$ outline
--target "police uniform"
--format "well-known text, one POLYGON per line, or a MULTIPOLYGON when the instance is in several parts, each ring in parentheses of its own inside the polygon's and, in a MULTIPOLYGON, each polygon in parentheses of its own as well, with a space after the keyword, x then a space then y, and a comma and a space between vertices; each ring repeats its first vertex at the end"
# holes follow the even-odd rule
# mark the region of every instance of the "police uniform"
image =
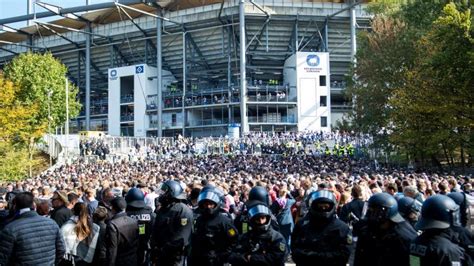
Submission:
POLYGON ((327 224, 319 226, 312 223, 307 215, 304 219, 300 220, 296 225, 292 235, 291 249, 292 251, 292 258, 296 265, 337 265, 346 266, 350 253, 350 246, 352 243, 352 236, 349 227, 343 222, 336 218, 334 218, 327 224))
POLYGON ((169 180, 164 182, 160 189, 158 200, 161 207, 158 209, 153 229, 151 243, 152 241, 152 261, 160 265, 180 265, 184 263, 184 259, 189 247, 190 238, 192 230, 193 213, 191 209, 185 204, 186 196, 180 183, 173 180, 169 180))
POLYGON ((139 240, 138 255, 138 259, 139 265, 146 265, 149 261, 150 241, 153 224, 155 219, 155 215, 150 207, 146 207, 141 209, 131 208, 127 207, 127 211, 126 212, 128 216, 137 220, 139 229, 139 240))
POLYGON ((368 266, 372 265, 383 266, 388 266, 392 265, 397 266, 409 265, 409 250, 411 241, 416 237, 416 233, 412 227, 408 222, 404 221, 396 224, 393 227, 386 231, 377 230, 370 227, 363 221, 363 225, 358 233, 358 239, 355 256, 354 266, 368 266))
POLYGON ((308 196, 307 202, 309 210, 305 217, 297 223, 293 232, 291 246, 293 261, 298 265, 338 265, 345 266, 350 256, 350 246, 352 243, 352 237, 348 225, 336 218, 336 208, 337 202, 333 193, 325 190, 311 192, 308 196))
POLYGON ((473 265, 467 262, 463 248, 451 242, 454 236, 452 231, 448 229, 436 229, 434 230, 427 230, 421 235, 411 244, 410 248, 411 258, 410 256, 411 266, 450 266, 473 265))
POLYGON ((260 265, 283 266, 286 250, 286 243, 284 237, 279 233, 271 228, 269 230, 261 234, 250 231, 244 234, 239 240, 237 245, 232 252, 229 258, 229 262, 232 266, 247 265, 260 265))
POLYGON ((231 251, 232 247, 237 241, 238 235, 237 230, 232 223, 232 220, 226 215, 220 212, 219 212, 211 217, 208 217, 201 215, 195 220, 194 229, 191 242, 191 255, 189 261, 191 265, 223 265, 226 263, 231 251))
POLYGON ((245 233, 239 240, 237 246, 233 249, 231 254, 229 257, 229 263, 234 266, 245 265, 262 265, 283 266, 284 264, 286 252, 286 240, 280 233, 271 228, 270 209, 265 204, 261 203, 250 207, 248 211, 249 223, 249 232, 245 233), (264 215, 265 220, 264 224, 260 223, 264 215))
POLYGON ((398 211, 398 204, 394 197, 387 193, 376 193, 368 199, 368 208, 365 220, 359 223, 360 227, 355 233, 358 237, 355 254, 354 262, 354 266, 369 266, 373 265, 382 266, 388 266, 392 265, 400 266, 409 265, 410 245, 412 240, 416 238, 417 234, 411 225, 405 221, 398 211))
POLYGON ((190 241, 190 237, 192 230, 192 224, 193 214, 190 208, 185 204, 181 202, 174 202, 169 205, 161 207, 157 213, 152 236, 152 247, 155 259, 158 265, 182 265, 184 257, 190 241))

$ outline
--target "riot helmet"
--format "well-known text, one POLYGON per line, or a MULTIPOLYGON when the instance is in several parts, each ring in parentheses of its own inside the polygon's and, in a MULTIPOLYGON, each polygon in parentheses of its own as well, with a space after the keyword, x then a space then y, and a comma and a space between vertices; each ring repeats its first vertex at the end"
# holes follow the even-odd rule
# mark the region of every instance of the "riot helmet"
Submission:
POLYGON ((454 200, 455 203, 459 206, 460 218, 460 223, 464 228, 467 224, 468 219, 467 210, 467 201, 465 193, 461 192, 450 192, 452 193, 448 193, 447 196, 454 200))
POLYGON ((127 206, 130 206, 136 208, 144 208, 145 206, 145 201, 144 203, 145 196, 143 192, 138 188, 131 188, 127 193, 125 197, 126 203, 127 201, 127 206))
POLYGON ((399 214, 398 210, 398 206, 397 202, 394 197, 387 193, 377 193, 370 197, 368 203, 368 207, 366 215, 367 222, 374 224, 378 224, 389 220, 396 223, 399 223, 404 221, 403 217, 399 214))
POLYGON ((421 210, 422 204, 418 201, 412 198, 408 197, 401 197, 398 201, 398 210, 402 217, 413 225, 418 221, 421 210))
POLYGON ((203 189, 200 193, 197 200, 198 204, 199 207, 203 215, 208 216, 214 215, 218 212, 221 205, 221 200, 219 195, 216 191, 215 188, 210 188, 208 189, 203 189), (210 206, 213 205, 213 207, 210 206))
POLYGON ((183 192, 183 190, 180 184, 176 181, 172 180, 167 180, 169 181, 164 182, 160 190, 159 202, 164 206, 165 206, 169 205, 172 201, 176 201, 185 200, 186 198, 183 192))
POLYGON ((420 219, 415 226, 416 230, 437 229, 444 229, 448 228, 453 224, 458 223, 459 219, 459 206, 450 197, 443 195, 434 195, 425 200, 422 206, 421 215, 420 219))
POLYGON ((335 216, 336 210, 336 199, 334 195, 331 191, 325 190, 318 190, 320 191, 315 191, 311 193, 308 197, 308 202, 307 202, 309 209, 309 213, 311 216, 313 218, 320 221, 325 221, 329 220, 335 216))
POLYGON ((269 194, 267 190, 264 187, 260 186, 255 186, 250 190, 249 195, 248 201, 250 202, 255 201, 261 202, 267 206, 269 206, 269 194))
POLYGON ((262 233, 268 231, 270 227, 271 223, 271 212, 269 208, 265 205, 261 203, 253 206, 248 210, 248 213, 249 223, 253 231, 258 233, 262 233))

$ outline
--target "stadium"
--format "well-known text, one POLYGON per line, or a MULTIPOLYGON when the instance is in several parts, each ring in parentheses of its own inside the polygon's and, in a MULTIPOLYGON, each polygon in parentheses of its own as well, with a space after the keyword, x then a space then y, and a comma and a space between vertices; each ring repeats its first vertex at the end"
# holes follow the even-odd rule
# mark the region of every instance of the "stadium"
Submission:
POLYGON ((327 131, 350 109, 343 97, 345 82, 356 49, 355 32, 367 28, 370 17, 365 11, 366 4, 359 1, 264 0, 258 1, 185 0, 179 1, 124 0, 64 8, 39 1, 29 1, 29 13, 21 16, 1 19, 0 24, 3 31, 0 35, 0 64, 2 68, 15 56, 26 51, 49 51, 68 67, 68 76, 80 89, 79 97, 83 107, 79 116, 70 122, 71 132, 84 131, 105 131, 114 136, 214 136, 259 131, 275 132, 312 130, 327 131), (317 66, 307 72, 323 71, 312 77, 299 76, 299 59, 317 66))

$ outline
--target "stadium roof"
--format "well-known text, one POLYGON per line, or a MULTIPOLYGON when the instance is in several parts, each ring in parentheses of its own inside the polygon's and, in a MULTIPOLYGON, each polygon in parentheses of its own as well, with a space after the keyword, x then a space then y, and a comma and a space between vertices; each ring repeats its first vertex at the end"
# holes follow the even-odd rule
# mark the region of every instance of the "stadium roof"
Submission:
MULTIPOLYGON (((189 73, 190 78, 194 77, 219 79, 227 76, 228 63, 232 63, 232 74, 238 75, 239 70, 239 32, 238 25, 239 17, 238 0, 210 0, 158 1, 146 4, 147 0, 121 0, 120 4, 108 3, 69 8, 48 6, 49 11, 36 14, 35 25, 17 29, 9 27, 11 23, 33 19, 32 15, 9 18, 0 20, 6 32, 0 34, 0 67, 17 54, 29 50, 49 50, 64 63, 68 66, 70 76, 78 85, 83 86, 84 78, 84 55, 86 34, 90 34, 92 41, 91 51, 92 83, 95 90, 105 90, 107 86, 107 69, 114 67, 145 63, 156 65, 156 15, 158 6, 162 8, 161 15, 165 18, 162 38, 163 54, 163 68, 171 71, 179 80, 182 76, 183 66, 183 33, 186 32, 187 67, 193 69, 189 73), (41 18, 57 16, 58 14, 63 17, 54 21, 42 22, 41 18), (87 32, 89 22, 91 26, 91 34, 87 32)), ((324 50, 323 36, 324 26, 328 25, 329 42, 328 49, 331 54, 331 71, 333 75, 345 75, 350 63, 350 52, 348 4, 298 0, 292 1, 274 0, 272 1, 247 1, 246 12, 246 28, 248 51, 248 70, 280 75, 285 60, 294 52, 294 45, 301 51, 317 51, 324 50), (259 6, 256 2, 265 4, 259 6), (298 39, 294 38, 296 31, 298 39)), ((357 10, 358 21, 362 27, 369 18, 362 7, 358 5, 357 10)))

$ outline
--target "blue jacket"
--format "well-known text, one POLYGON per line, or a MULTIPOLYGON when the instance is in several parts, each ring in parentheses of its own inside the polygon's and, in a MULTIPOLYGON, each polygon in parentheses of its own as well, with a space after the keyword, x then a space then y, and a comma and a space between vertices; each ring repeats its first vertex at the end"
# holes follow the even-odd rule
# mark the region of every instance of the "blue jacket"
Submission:
POLYGON ((53 220, 40 216, 34 211, 29 211, 19 216, 7 225, 0 233, 0 265, 55 265, 61 260, 65 252, 64 242, 58 226, 53 220))

